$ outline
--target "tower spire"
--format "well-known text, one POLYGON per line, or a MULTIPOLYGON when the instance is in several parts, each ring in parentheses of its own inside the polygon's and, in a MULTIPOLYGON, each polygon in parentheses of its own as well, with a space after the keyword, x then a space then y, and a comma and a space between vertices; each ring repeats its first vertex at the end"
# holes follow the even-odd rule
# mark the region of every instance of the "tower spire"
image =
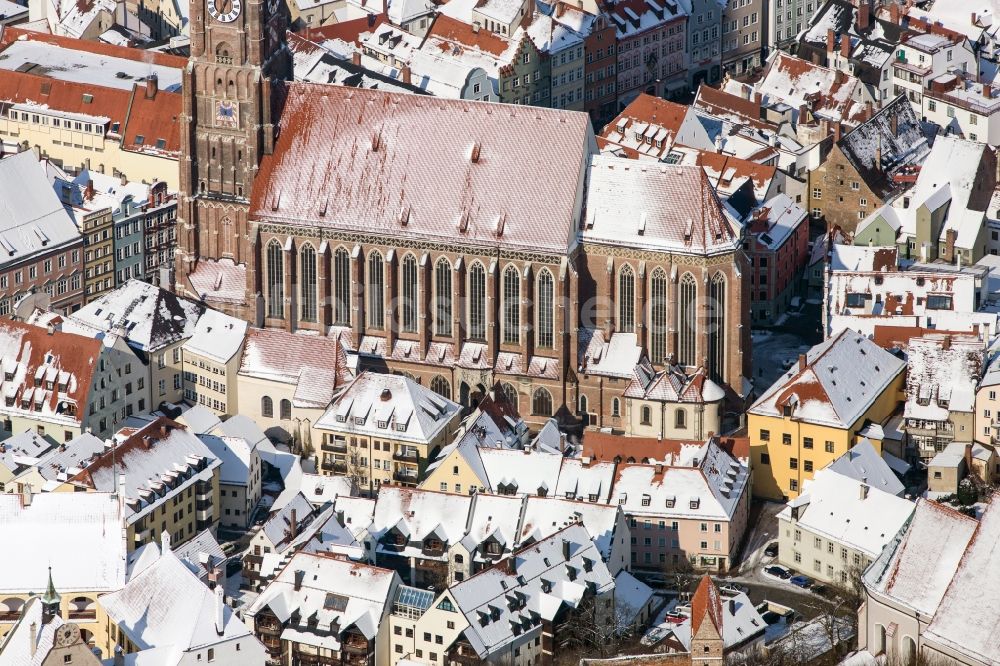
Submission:
POLYGON ((43 610, 43 624, 50 622, 54 617, 61 616, 61 597, 57 592, 55 588, 52 576, 52 569, 50 565, 48 568, 48 584, 45 592, 41 599, 43 610))

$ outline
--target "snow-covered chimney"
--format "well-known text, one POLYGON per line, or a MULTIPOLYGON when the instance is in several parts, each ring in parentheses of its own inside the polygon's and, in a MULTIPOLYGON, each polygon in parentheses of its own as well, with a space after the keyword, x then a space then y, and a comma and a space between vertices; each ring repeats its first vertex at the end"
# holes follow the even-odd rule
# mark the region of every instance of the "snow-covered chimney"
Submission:
POLYGON ((215 626, 217 634, 221 636, 224 632, 224 613, 225 603, 224 590, 222 584, 215 587, 216 605, 216 609, 215 626))

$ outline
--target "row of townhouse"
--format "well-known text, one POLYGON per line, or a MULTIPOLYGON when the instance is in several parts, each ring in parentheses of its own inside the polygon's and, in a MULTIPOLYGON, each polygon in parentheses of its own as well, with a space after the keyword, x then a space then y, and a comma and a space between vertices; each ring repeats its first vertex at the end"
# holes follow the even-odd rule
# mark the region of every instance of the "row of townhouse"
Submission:
POLYGON ((454 2, 398 14, 391 7, 385 24, 381 16, 357 21, 350 30, 324 26, 289 35, 297 78, 326 81, 332 69, 338 78, 361 74, 360 86, 395 85, 417 92, 453 97, 587 111, 595 122, 605 122, 643 91, 658 96, 679 95, 703 82, 719 83, 724 70, 742 74, 762 65, 763 11, 761 0, 628 0, 604 9, 591 2, 559 2, 541 7, 527 1, 470 7, 454 2), (338 38, 353 43, 353 55, 323 42, 336 32, 338 38))
POLYGON ((429 664, 474 663, 551 664, 561 651, 576 648, 596 648, 602 640, 609 640, 649 620, 652 591, 624 570, 610 567, 586 525, 572 521, 544 537, 508 548, 505 556, 468 578, 434 588, 407 585, 395 570, 316 553, 300 552, 291 557, 245 613, 268 652, 269 663, 286 664, 307 661, 318 664, 371 663, 384 666, 416 662, 429 664))
POLYGON ((15 314, 20 303, 37 303, 64 314, 75 312, 84 304, 135 278, 169 286, 172 279, 173 248, 176 244, 176 197, 167 191, 165 180, 146 184, 85 170, 73 178, 49 160, 39 161, 31 150, 0 159, 0 188, 10 197, 22 198, 31 204, 11 210, 0 223, 0 229, 7 253, 0 265, 0 314, 15 314), (31 230, 30 234, 20 233, 26 227, 31 230))

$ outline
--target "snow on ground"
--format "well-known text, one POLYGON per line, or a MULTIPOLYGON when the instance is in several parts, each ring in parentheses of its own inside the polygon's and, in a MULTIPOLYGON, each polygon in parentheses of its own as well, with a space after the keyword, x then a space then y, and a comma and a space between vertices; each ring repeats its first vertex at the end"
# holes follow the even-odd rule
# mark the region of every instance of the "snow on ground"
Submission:
POLYGON ((754 330, 752 334, 752 353, 753 379, 759 392, 763 392, 782 376, 786 369, 797 361, 799 355, 807 352, 812 346, 803 341, 801 337, 789 333, 754 330))
POLYGON ((847 640, 853 636, 853 630, 848 619, 844 618, 831 618, 827 616, 820 616, 807 623, 795 623, 788 635, 768 645, 771 650, 780 649, 799 663, 807 663, 822 656, 832 649, 831 640, 831 632, 836 643, 847 640))

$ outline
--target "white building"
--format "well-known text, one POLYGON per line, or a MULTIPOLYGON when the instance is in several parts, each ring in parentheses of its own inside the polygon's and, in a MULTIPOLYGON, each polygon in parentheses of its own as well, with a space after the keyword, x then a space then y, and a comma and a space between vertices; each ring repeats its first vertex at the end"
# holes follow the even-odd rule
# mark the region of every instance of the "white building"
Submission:
POLYGON ((264 666, 265 648, 225 601, 223 588, 219 584, 213 591, 201 581, 170 548, 169 537, 165 537, 158 555, 151 551, 136 563, 127 582, 122 589, 102 596, 99 600, 111 623, 116 626, 117 645, 127 654, 136 653, 135 663, 143 663, 147 660, 160 666, 183 666, 213 663, 222 666, 264 666))
POLYGON ((906 95, 917 113, 923 115, 924 101, 924 90, 930 87, 930 81, 948 72, 975 73, 977 69, 976 59, 969 41, 966 37, 941 31, 912 35, 897 46, 892 73, 892 96, 906 95))
POLYGON ((211 435, 198 435, 200 439, 221 463, 219 478, 219 485, 221 501, 217 511, 219 515, 219 526, 228 528, 242 529, 247 527, 261 498, 262 474, 262 465, 259 453, 255 445, 242 438, 211 435))
POLYGON ((863 571, 882 551, 912 515, 915 505, 911 502, 829 469, 818 471, 812 480, 806 482, 802 493, 788 504, 778 515, 779 563, 818 580, 838 585, 850 585, 853 576, 863 571))

